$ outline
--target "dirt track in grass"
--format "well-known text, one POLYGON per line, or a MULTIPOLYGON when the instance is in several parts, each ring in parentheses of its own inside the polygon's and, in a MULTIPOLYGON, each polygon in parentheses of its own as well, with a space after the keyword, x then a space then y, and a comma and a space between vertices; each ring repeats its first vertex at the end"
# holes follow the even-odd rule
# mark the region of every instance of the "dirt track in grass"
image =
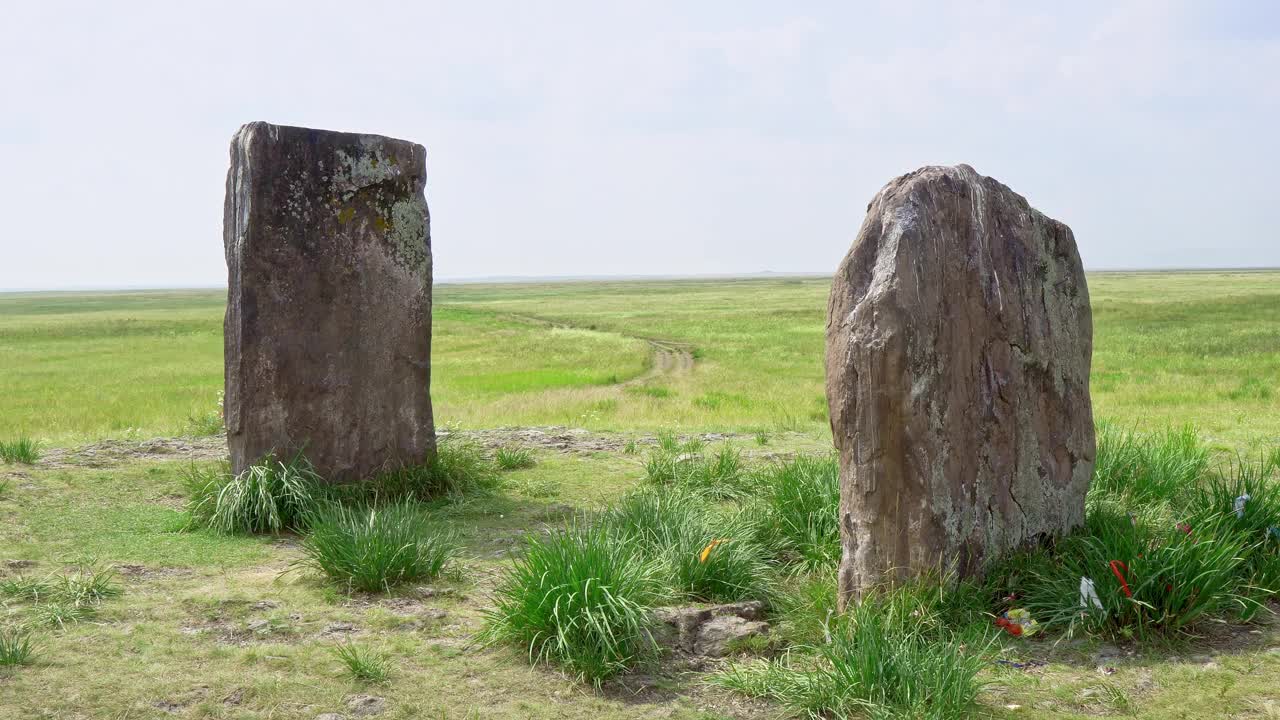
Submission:
MULTIPOLYGON (((650 345, 653 353, 653 360, 650 368, 646 373, 617 384, 622 387, 640 385, 660 377, 675 375, 684 375, 693 371, 695 364, 692 345, 671 340, 621 333, 614 333, 622 336, 644 341, 650 345)), ((507 314, 505 317, 525 323, 546 327, 596 332, 607 332, 588 327, 521 314, 507 314)))

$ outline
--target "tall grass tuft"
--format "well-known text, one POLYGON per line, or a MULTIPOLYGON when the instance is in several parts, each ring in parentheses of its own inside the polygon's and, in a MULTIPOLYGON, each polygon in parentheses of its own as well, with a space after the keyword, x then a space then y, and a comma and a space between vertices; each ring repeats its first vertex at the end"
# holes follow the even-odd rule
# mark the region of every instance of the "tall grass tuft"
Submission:
POLYGON ((597 684, 654 654, 651 608, 660 598, 660 588, 654 568, 632 545, 601 526, 571 526, 563 530, 529 538, 524 551, 500 582, 482 636, 489 642, 512 642, 525 648, 532 661, 555 664, 574 675, 597 684))
POLYGON ((362 682, 379 684, 387 682, 390 678, 391 665, 389 657, 384 653, 349 642, 337 646, 332 651, 354 679, 362 682))
MULTIPOLYGON (((116 579, 116 572, 110 568, 99 568, 89 561, 78 566, 70 574, 52 575, 42 579, 19 576, 0 581, 0 595, 16 601, 34 603, 37 607, 46 603, 72 608, 87 608, 98 604, 105 599, 116 597, 122 594, 122 590, 116 579)), ((55 616, 61 611, 54 609, 55 616)))
POLYGON ((1241 459, 1215 473, 1199 486, 1190 505, 1193 509, 1185 526, 1191 534, 1235 538, 1245 547, 1241 573, 1244 587, 1242 591, 1249 599, 1243 615, 1250 617, 1270 598, 1280 594, 1280 467, 1265 456, 1256 464, 1241 459))
POLYGON ((60 627, 88 620, 96 614, 97 608, 103 600, 121 595, 122 590, 116 579, 116 573, 110 568, 101 569, 91 562, 84 562, 69 573, 39 579, 20 576, 0 581, 0 595, 13 601, 30 604, 26 611, 35 624, 60 627))
POLYGON ((839 507, 839 465, 835 455, 803 456, 770 465, 754 473, 752 477, 756 500, 755 513, 762 542, 772 547, 784 562, 802 571, 810 572, 834 567, 840 558, 841 548, 838 523, 839 507))
POLYGON ((990 642, 980 634, 953 632, 948 615, 952 602, 948 587, 928 580, 872 594, 829 623, 819 644, 799 648, 783 659, 732 665, 712 682, 751 695, 772 698, 799 715, 814 718, 861 716, 875 717, 952 718, 969 716, 982 685, 977 677, 988 661, 990 642))
POLYGON ((747 599, 767 599, 773 580, 772 573, 764 558, 766 553, 755 543, 752 528, 735 518, 725 515, 702 498, 688 491, 645 488, 630 494, 601 518, 601 523, 609 533, 634 546, 658 564, 663 579, 673 590, 690 600, 710 602, 726 602, 747 599))
POLYGON ((89 562, 77 567, 72 573, 59 576, 52 583, 53 597, 76 606, 95 605, 105 599, 117 597, 123 593, 117 580, 115 571, 110 568, 100 569, 89 562))
POLYGON ((193 467, 186 478, 190 497, 187 508, 192 526, 207 527, 221 533, 276 533, 304 528, 307 516, 321 503, 323 481, 304 457, 299 455, 288 461, 281 461, 269 455, 236 476, 231 476, 224 465, 211 471, 193 467))
POLYGON ((436 452, 422 463, 388 470, 365 482, 337 489, 346 499, 409 498, 426 501, 489 495, 499 486, 498 467, 486 456, 484 450, 479 444, 464 438, 449 436, 438 441, 436 452))
POLYGON ((815 647, 827 640, 832 624, 841 622, 837 607, 837 573, 833 567, 822 572, 787 576, 773 600, 774 632, 777 639, 790 646, 815 647))
POLYGON ((658 447, 651 451, 645 463, 646 482, 661 486, 673 486, 695 491, 713 499, 732 499, 745 497, 748 490, 745 484, 745 474, 740 451, 726 443, 712 454, 705 453, 705 446, 699 439, 680 443, 669 435, 660 435, 658 447))
POLYGON ((24 576, 17 576, 0 580, 0 595, 21 601, 39 602, 43 599, 52 598, 57 590, 53 580, 33 578, 24 576))
POLYGON ((308 519, 309 533, 301 544, 306 559, 299 561, 298 566, 314 568, 347 589, 368 592, 384 591, 395 585, 439 576, 457 549, 455 539, 435 527, 426 511, 410 500, 402 500, 379 506, 349 506, 330 504, 312 513, 308 519))
POLYGON ((38 624, 62 629, 67 626, 90 620, 96 615, 96 607, 92 605, 79 605, 68 602, 56 601, 39 604, 33 607, 30 612, 33 619, 38 624))
POLYGON ((29 437, 21 437, 10 441, 0 441, 0 459, 7 463, 34 464, 39 459, 39 453, 37 443, 29 437))
POLYGON ((513 470, 531 468, 536 464, 532 453, 528 448, 518 447, 502 447, 495 452, 495 463, 500 470, 513 470))
POLYGON ((483 450, 478 444, 463 439, 446 438, 439 443, 437 450, 427 464, 435 484, 435 494, 440 495, 482 495, 492 492, 499 483, 495 466, 485 455, 483 450))
POLYGON ((18 626, 0 626, 0 667, 11 667, 30 664, 33 660, 35 651, 34 636, 31 630, 18 626))
POLYGON ((1211 451, 1202 444, 1194 430, 1188 427, 1147 434, 1119 428, 1103 421, 1098 427, 1097 452, 1093 478, 1090 490, 1091 496, 1125 500, 1131 503, 1174 502, 1190 493, 1209 469, 1211 451))

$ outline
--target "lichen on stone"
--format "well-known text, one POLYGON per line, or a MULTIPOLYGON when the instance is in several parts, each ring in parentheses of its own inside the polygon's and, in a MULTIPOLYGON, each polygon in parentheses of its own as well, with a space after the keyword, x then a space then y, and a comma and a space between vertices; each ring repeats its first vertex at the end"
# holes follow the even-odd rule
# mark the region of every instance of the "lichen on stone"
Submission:
POLYGON ((379 148, 365 146, 353 156, 340 149, 336 151, 337 166, 330 180, 335 191, 348 193, 396 178, 401 173, 394 164, 382 162, 379 148))
POLYGON ((390 211, 391 216, 386 231, 389 247, 393 256, 399 263, 416 270, 421 270, 429 261, 425 239, 427 235, 427 213, 426 206, 413 200, 403 199, 393 204, 390 211))

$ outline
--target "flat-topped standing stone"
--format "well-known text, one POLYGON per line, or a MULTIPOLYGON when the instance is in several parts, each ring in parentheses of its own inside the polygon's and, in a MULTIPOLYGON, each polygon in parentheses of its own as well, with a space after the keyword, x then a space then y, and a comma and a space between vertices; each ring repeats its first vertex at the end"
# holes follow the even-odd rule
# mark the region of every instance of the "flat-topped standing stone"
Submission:
POLYGON ((432 269, 428 210, 424 196, 426 151, 421 145, 380 136, 325 131, 255 122, 243 126, 232 139, 224 212, 224 239, 230 286, 225 318, 225 420, 233 469, 237 473, 271 451, 282 457, 302 452, 329 481, 340 482, 366 477, 385 467, 422 462, 436 445, 429 391, 432 269))
POLYGON ((831 426, 840 458, 842 558, 839 581, 842 604, 882 581, 895 581, 931 569, 953 569, 961 576, 976 574, 1000 553, 1055 536, 1081 524, 1096 449, 1089 391, 1092 327, 1088 290, 1071 229, 1031 208, 1025 199, 998 182, 962 165, 955 167, 927 167, 891 181, 874 197, 855 242, 835 275, 828 308, 826 366, 831 426))

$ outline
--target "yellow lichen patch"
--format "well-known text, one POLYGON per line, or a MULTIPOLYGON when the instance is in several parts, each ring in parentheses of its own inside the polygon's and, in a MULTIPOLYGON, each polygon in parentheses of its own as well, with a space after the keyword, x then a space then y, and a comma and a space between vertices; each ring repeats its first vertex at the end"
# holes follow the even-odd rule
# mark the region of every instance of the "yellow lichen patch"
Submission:
POLYGON ((345 225, 353 219, 355 213, 354 208, 349 206, 342 209, 339 213, 337 218, 339 223, 345 225))

